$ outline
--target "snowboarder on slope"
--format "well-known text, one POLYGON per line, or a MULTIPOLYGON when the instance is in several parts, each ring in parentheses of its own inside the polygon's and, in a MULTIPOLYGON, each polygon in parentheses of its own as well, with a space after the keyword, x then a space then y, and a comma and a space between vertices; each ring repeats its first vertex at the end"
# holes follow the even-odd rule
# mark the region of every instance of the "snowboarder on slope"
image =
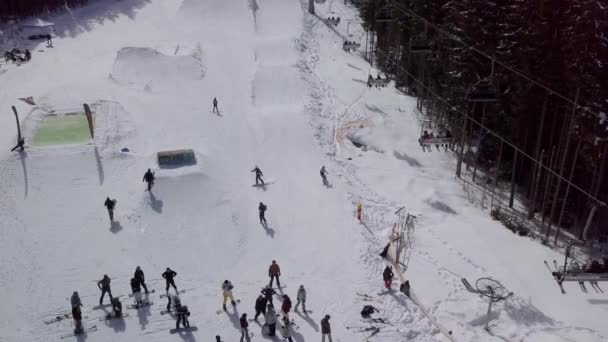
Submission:
POLYGON ((264 184, 264 182, 262 178, 263 174, 261 170, 260 170, 257 165, 251 172, 255 172, 256 178, 256 185, 258 185, 260 181, 263 186, 264 184))
POLYGON ((243 342, 243 340, 245 337, 248 342, 250 341, 250 338, 248 330, 248 325, 247 314, 245 313, 243 313, 240 318, 241 335, 240 342, 243 342))
POLYGON ((292 332, 291 330, 292 330, 291 326, 293 323, 289 321, 288 317, 284 315, 283 320, 283 326, 281 327, 281 331, 283 338, 287 340, 289 342, 293 342, 293 340, 291 336, 292 332))
POLYGON ((155 177, 153 171, 152 173, 151 169, 148 169, 146 173, 144 174, 142 182, 143 181, 145 181, 147 184, 147 191, 151 191, 152 186, 154 185, 154 181, 155 177))
POLYGON ((284 315, 284 316, 288 318, 289 313, 290 309, 291 311, 292 303, 288 295, 284 294, 283 296, 283 300, 282 304, 281 309, 284 315))
POLYGON ((136 278, 132 278, 130 282, 130 285, 136 302, 135 306, 138 307, 143 304, 142 298, 140 281, 136 278))
POLYGON ((325 316, 321 321, 321 322, 322 342, 325 342, 325 339, 326 335, 329 339, 329 342, 332 342, 331 331, 331 329, 329 321, 330 317, 329 315, 325 315, 325 316))
POLYGON ((113 222, 114 213, 114 209, 116 204, 115 200, 111 200, 108 196, 104 202, 104 206, 107 208, 108 212, 111 222, 113 222))
POLYGON ((170 286, 174 286, 173 287, 176 293, 178 293, 174 280, 174 278, 177 274, 176 272, 167 267, 166 272, 162 273, 162 277, 166 280, 166 292, 168 292, 170 286))
POLYGON ((256 314, 255 315, 254 320, 258 320, 257 319, 260 314, 266 314, 266 309, 267 301, 265 297, 261 294, 260 294, 255 303, 255 310, 256 314))
POLYGON ((272 289, 271 285, 267 285, 261 292, 264 296, 266 300, 268 303, 268 305, 273 307, 273 301, 272 299, 274 294, 276 294, 276 290, 272 289))
POLYGON ((297 311, 300 304, 302 304, 303 311, 306 312, 306 305, 305 307, 306 299, 306 291, 304 287, 304 285, 300 285, 300 286, 297 292, 297 302, 295 306, 294 311, 297 311))
POLYGON ((320 169, 320 174, 322 178, 323 183, 326 187, 328 184, 327 177, 327 172, 324 165, 323 167, 322 165, 321 171, 320 169))
POLYGON ((70 300, 72 307, 76 306, 81 307, 83 306, 80 299, 79 295, 77 291, 74 291, 70 299, 70 300))
POLYGON ((265 325, 268 326, 268 336, 273 337, 271 336, 275 336, 276 332, 276 313, 274 309, 270 303, 268 307, 265 317, 265 325))
POLYGON ((113 299, 113 297, 111 292, 110 283, 111 281, 108 275, 104 275, 103 279, 99 280, 97 284, 102 293, 99 301, 99 305, 102 305, 103 299, 104 297, 106 292, 108 293, 111 303, 113 299))
POLYGON ((273 280, 276 279, 278 289, 279 287, 280 289, 280 282, 279 278, 281 274, 280 268, 278 264, 277 264, 275 260, 273 260, 269 268, 268 275, 269 273, 270 281, 269 285, 271 288, 273 284, 273 280))
MULTIPOLYGON (((122 304, 119 299, 120 298, 114 297, 111 302, 112 302, 112 309, 114 314, 114 318, 117 318, 122 317, 122 304)), ((106 316, 107 320, 108 319, 112 318, 111 313, 108 313, 106 316)))
POLYGON ((229 298, 230 300, 232 305, 236 307, 236 303, 233 297, 232 292, 233 287, 232 283, 228 280, 225 280, 222 285, 221 287, 223 296, 223 309, 226 310, 226 303, 229 298))
POLYGON ((140 284, 144 289, 145 293, 148 294, 148 290, 146 285, 145 282, 145 276, 143 270, 141 270, 140 266, 137 266, 134 274, 134 278, 138 280, 140 284))
POLYGON ((217 106, 218 102, 216 98, 214 96, 213 103, 213 108, 212 112, 216 112, 219 113, 219 110, 217 106))
POLYGON ((267 210, 267 206, 261 202, 260 203, 258 208, 259 210, 259 216, 260 224, 267 224, 267 222, 265 218, 265 211, 267 210))
POLYGON ((81 334, 84 330, 83 326, 82 325, 82 313, 79 305, 73 305, 72 308, 72 316, 74 320, 75 324, 74 334, 81 334))
POLYGON ((394 275, 392 269, 393 268, 389 265, 387 265, 383 272, 383 278, 385 285, 386 288, 389 289, 391 288, 392 282, 394 275))
POLYGON ((180 322, 181 322, 184 328, 189 327, 191 327, 190 326, 188 319, 189 315, 190 317, 190 313, 187 306, 183 306, 181 305, 176 307, 177 314, 176 329, 179 329, 180 322))

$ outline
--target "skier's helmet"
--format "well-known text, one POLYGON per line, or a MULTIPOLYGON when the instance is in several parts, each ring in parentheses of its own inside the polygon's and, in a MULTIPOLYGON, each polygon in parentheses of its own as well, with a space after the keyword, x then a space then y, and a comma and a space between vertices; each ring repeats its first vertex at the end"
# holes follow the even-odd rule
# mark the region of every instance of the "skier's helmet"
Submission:
POLYGON ((276 260, 273 260, 272 263, 275 264, 276 262, 276 260))
POLYGON ((327 319, 330 319, 330 315, 325 315, 326 320, 327 319))

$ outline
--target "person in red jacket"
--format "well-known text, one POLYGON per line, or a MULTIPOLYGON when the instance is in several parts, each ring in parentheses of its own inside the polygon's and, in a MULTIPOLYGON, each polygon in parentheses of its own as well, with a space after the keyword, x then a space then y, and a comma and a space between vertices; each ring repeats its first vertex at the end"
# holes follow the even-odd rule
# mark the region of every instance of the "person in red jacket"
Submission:
POLYGON ((240 342, 243 342, 243 340, 245 337, 248 342, 250 341, 250 338, 248 330, 248 325, 247 314, 245 313, 244 312, 240 318, 240 325, 242 334, 240 340, 240 342))
POLYGON ((280 287, 280 282, 279 278, 281 274, 279 265, 277 264, 275 260, 273 260, 271 265, 270 265, 268 273, 270 278, 270 282, 269 284, 271 288, 273 284, 273 281, 276 277, 277 287, 280 287))
POLYGON ((292 303, 289 297, 285 294, 284 296, 283 294, 283 300, 281 309, 285 317, 289 317, 288 316, 290 309, 291 311, 292 303))

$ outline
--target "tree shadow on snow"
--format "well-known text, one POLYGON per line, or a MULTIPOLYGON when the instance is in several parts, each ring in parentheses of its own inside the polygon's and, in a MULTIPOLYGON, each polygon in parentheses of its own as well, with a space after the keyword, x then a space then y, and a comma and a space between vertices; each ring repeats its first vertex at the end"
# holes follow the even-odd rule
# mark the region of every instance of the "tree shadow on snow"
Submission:
POLYGON ((150 190, 150 205, 153 210, 160 214, 161 212, 162 214, 163 202, 163 201, 156 198, 156 197, 150 190))
MULTIPOLYGON (((485 325, 488 320, 488 315, 484 312, 482 315, 468 322, 471 326, 480 326, 485 325)), ((493 310, 489 316, 490 321, 498 319, 500 316, 500 312, 493 310)))
POLYGON ((27 152, 23 151, 19 152, 19 158, 21 162, 24 178, 24 197, 26 200, 28 195, 29 189, 29 185, 27 169, 26 161, 27 155, 28 157, 27 152))
POLYGON ((115 234, 119 233, 123 228, 120 222, 118 221, 112 221, 111 224, 110 231, 115 234))
POLYGON ((95 146, 94 149, 95 156, 99 179, 100 185, 103 185, 105 176, 104 173, 103 165, 101 159, 97 146, 95 146))
POLYGON ((394 151, 394 155, 397 159, 405 161, 412 167, 422 167, 422 164, 416 159, 412 157, 411 157, 405 153, 401 153, 397 151, 394 151))
POLYGON ((457 213, 456 211, 446 204, 444 202, 435 200, 435 201, 430 200, 426 200, 425 202, 434 209, 441 211, 448 214, 456 215, 457 213))
POLYGON ((298 311, 294 311, 316 331, 314 332, 318 332, 319 331, 319 327, 317 323, 311 318, 306 314, 304 314, 298 311))
POLYGON ((608 299, 589 299, 587 300, 590 304, 597 305, 604 305, 608 304, 608 299))
POLYGON ((372 105, 366 104, 365 107, 370 111, 381 114, 387 114, 384 111, 377 106, 376 105, 372 105))
POLYGON ((539 324, 556 325, 553 319, 547 316, 530 302, 527 303, 516 297, 509 300, 504 303, 504 310, 511 319, 519 324, 526 326, 530 326, 539 324))

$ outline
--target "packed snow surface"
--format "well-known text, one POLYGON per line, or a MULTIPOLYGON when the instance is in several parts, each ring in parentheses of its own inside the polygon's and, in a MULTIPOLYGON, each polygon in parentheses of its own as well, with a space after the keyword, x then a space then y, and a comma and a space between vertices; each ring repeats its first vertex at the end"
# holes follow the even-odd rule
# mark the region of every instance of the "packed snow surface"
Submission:
MULTIPOLYGON (((542 262, 562 259, 560 254, 530 239, 512 234, 476 205, 470 204, 460 182, 453 177, 453 159, 448 152, 423 152, 417 142, 420 132, 415 100, 392 88, 366 88, 367 74, 377 74, 358 52, 343 52, 343 40, 366 41, 355 10, 335 0, 316 5, 318 17, 306 14, 306 0, 123 0, 119 2, 100 1, 45 18, 55 23, 58 34, 53 47, 31 46, 33 61, 22 65, 2 65, 0 103, 5 115, 0 116, 0 140, 6 148, 16 143, 11 105, 19 111, 27 146, 24 153, 0 151, 0 256, 0 291, 4 299, 0 311, 0 341, 56 341, 74 328, 70 319, 47 325, 42 321, 70 311, 68 296, 78 290, 84 303, 84 326, 96 325, 98 330, 68 341, 211 341, 218 334, 227 342, 240 339, 239 316, 245 312, 252 319, 255 299, 268 281, 268 267, 273 259, 281 266, 283 292, 294 301, 300 283, 308 289, 307 308, 313 313, 291 312, 298 327, 293 336, 296 342, 320 340, 320 318, 329 313, 334 341, 363 341, 368 335, 359 313, 363 305, 373 304, 387 322, 370 341, 474 341, 587 342, 606 341, 606 293, 580 291, 577 285, 567 284, 563 295, 542 262), (398 291, 384 291, 381 274, 386 262, 377 255, 386 244, 399 207, 417 216, 408 268, 404 273, 417 304, 398 291), (91 105, 95 122, 95 139, 87 144, 46 147, 32 147, 31 135, 41 117, 53 112, 80 111, 84 102, 91 105), (125 309, 129 317, 104 322, 99 320, 109 309, 93 309, 100 299, 96 283, 106 273, 112 278, 112 290, 126 305, 131 303, 129 281, 138 265, 145 271, 152 305, 139 310, 125 309), (199 331, 171 335, 175 317, 159 314, 165 308, 163 272, 168 266, 177 272, 177 288, 188 290, 180 298, 191 311, 190 321, 199 331), (464 276, 473 284, 478 278, 493 277, 515 295, 494 307, 492 335, 484 330, 487 302, 463 288, 464 276), (156 161, 157 151, 190 148, 196 152, 196 166, 159 170, 156 161), (220 285, 226 278, 232 281, 239 306, 223 311, 220 285), (157 173, 153 192, 146 192, 142 177, 148 167, 157 173), (103 206, 106 196, 118 200, 113 224, 103 206), (261 201, 267 205, 268 227, 259 225, 257 207, 261 201), (254 187, 253 166, 261 167, 267 187, 254 187), (328 27, 320 18, 341 16, 341 25, 328 27), (318 171, 325 164, 330 184, 324 187, 318 171), (355 220, 355 209, 359 201, 363 207, 362 223, 355 220), (31 95, 37 105, 29 105, 17 99, 31 95), (212 113, 212 98, 218 98, 220 113, 212 113), (350 140, 366 146, 356 148, 350 140)), ((249 323, 253 341, 262 341, 261 320, 249 323)))

